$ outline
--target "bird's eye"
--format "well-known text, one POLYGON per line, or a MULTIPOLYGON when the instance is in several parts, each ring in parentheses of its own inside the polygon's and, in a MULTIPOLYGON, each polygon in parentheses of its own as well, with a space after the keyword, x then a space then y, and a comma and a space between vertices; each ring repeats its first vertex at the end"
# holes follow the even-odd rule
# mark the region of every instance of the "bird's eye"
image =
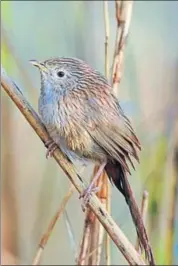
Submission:
POLYGON ((57 72, 58 77, 64 77, 65 73, 62 71, 58 71, 60 72, 57 72))

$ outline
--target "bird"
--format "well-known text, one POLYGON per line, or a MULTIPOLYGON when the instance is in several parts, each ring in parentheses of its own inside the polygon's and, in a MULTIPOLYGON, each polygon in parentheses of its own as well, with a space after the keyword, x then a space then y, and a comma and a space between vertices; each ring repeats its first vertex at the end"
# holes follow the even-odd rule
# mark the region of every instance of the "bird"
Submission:
POLYGON ((80 160, 85 159, 99 164, 99 169, 92 181, 82 196, 87 200, 91 192, 96 191, 94 183, 104 170, 111 181, 123 195, 130 210, 131 215, 136 228, 140 246, 145 251, 145 255, 150 265, 155 265, 153 254, 142 218, 130 185, 128 179, 128 175, 131 174, 130 170, 130 166, 134 168, 133 159, 139 162, 139 152, 141 149, 141 145, 128 117, 124 113, 117 98, 114 94, 111 86, 106 78, 98 71, 82 60, 77 58, 63 57, 54 57, 43 61, 33 60, 29 61, 40 70, 41 80, 41 87, 38 105, 39 114, 52 140, 46 143, 47 151, 47 157, 52 155, 57 146, 69 158, 78 159, 80 160))

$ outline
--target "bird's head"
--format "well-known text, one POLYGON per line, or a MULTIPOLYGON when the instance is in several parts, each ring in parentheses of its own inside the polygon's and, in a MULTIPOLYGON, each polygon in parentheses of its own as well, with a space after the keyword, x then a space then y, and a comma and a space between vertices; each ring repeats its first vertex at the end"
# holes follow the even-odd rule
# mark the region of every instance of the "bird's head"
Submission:
POLYGON ((67 90, 75 89, 86 85, 82 80, 86 80, 87 82, 87 76, 92 70, 85 62, 79 59, 74 58, 70 58, 63 57, 59 58, 54 58, 41 62, 34 60, 32 60, 29 62, 40 69, 41 77, 42 90, 45 90, 46 87, 51 88, 51 89, 61 93, 66 91, 67 90))
POLYGON ((61 58, 53 58, 40 62, 35 60, 31 60, 30 63, 39 68, 41 75, 41 91, 45 93, 53 92, 59 93, 63 95, 70 91, 80 92, 81 90, 88 94, 92 93, 102 93, 103 87, 110 87, 105 77, 97 71, 92 68, 82 60, 75 58, 59 57, 61 58))

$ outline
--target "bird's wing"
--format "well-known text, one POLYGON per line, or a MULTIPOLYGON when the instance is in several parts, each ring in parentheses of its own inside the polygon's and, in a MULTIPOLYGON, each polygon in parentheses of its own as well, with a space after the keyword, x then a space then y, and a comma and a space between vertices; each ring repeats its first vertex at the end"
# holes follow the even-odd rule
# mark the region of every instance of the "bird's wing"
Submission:
POLYGON ((137 148, 141 149, 140 148, 140 144, 136 136, 129 120, 124 114, 116 99, 111 98, 106 101, 103 106, 98 107, 97 111, 91 108, 90 113, 90 123, 84 123, 85 128, 96 143, 106 151, 110 157, 118 161, 122 164, 126 171, 130 173, 129 168, 127 164, 127 159, 131 163, 134 168, 130 155, 132 156, 138 161, 139 159, 137 153, 137 148))

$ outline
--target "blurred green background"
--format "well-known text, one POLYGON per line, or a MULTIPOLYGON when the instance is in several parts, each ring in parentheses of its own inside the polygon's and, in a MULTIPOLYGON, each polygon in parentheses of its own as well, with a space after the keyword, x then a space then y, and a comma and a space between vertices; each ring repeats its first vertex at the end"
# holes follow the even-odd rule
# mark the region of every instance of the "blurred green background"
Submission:
MULTIPOLYGON (((177 107, 178 103, 178 36, 177 32, 178 18, 177 14, 178 2, 174 1, 135 1, 134 4, 129 36, 124 56, 124 68, 123 77, 118 89, 118 95, 121 105, 132 121, 143 146, 141 154, 140 163, 132 173, 130 180, 139 203, 144 189, 149 190, 149 210, 147 222, 147 226, 158 265, 178 263, 178 188, 178 123, 177 107)), ((81 58, 104 74, 104 24, 103 5, 102 1, 2 1, 1 48, 1 55, 3 67, 21 88, 27 98, 36 110, 40 86, 40 77, 38 71, 27 62, 31 59, 37 59, 41 60, 56 56, 69 56, 81 58)), ((2 195, 3 248, 8 252, 9 260, 16 256, 20 264, 30 264, 35 254, 41 236, 66 193, 70 184, 65 175, 52 159, 46 160, 44 146, 7 95, 2 91, 1 95, 2 127, 1 133, 2 195)), ((77 193, 75 192, 67 206, 68 221, 64 215, 59 220, 44 251, 42 261, 43 265, 52 264, 65 265, 74 264, 82 234, 84 215, 81 208, 77 193), (68 226, 70 222, 70 231, 68 226)), ((112 216, 134 245, 136 237, 135 230, 127 207, 123 198, 116 189, 112 187, 112 216)), ((116 30, 115 9, 114 1, 109 1, 110 27, 110 62, 113 57, 116 30)), ((126 262, 113 243, 111 253, 111 261, 115 266, 126 262)), ((87 168, 83 177, 89 177, 92 172, 91 168, 87 168)))

